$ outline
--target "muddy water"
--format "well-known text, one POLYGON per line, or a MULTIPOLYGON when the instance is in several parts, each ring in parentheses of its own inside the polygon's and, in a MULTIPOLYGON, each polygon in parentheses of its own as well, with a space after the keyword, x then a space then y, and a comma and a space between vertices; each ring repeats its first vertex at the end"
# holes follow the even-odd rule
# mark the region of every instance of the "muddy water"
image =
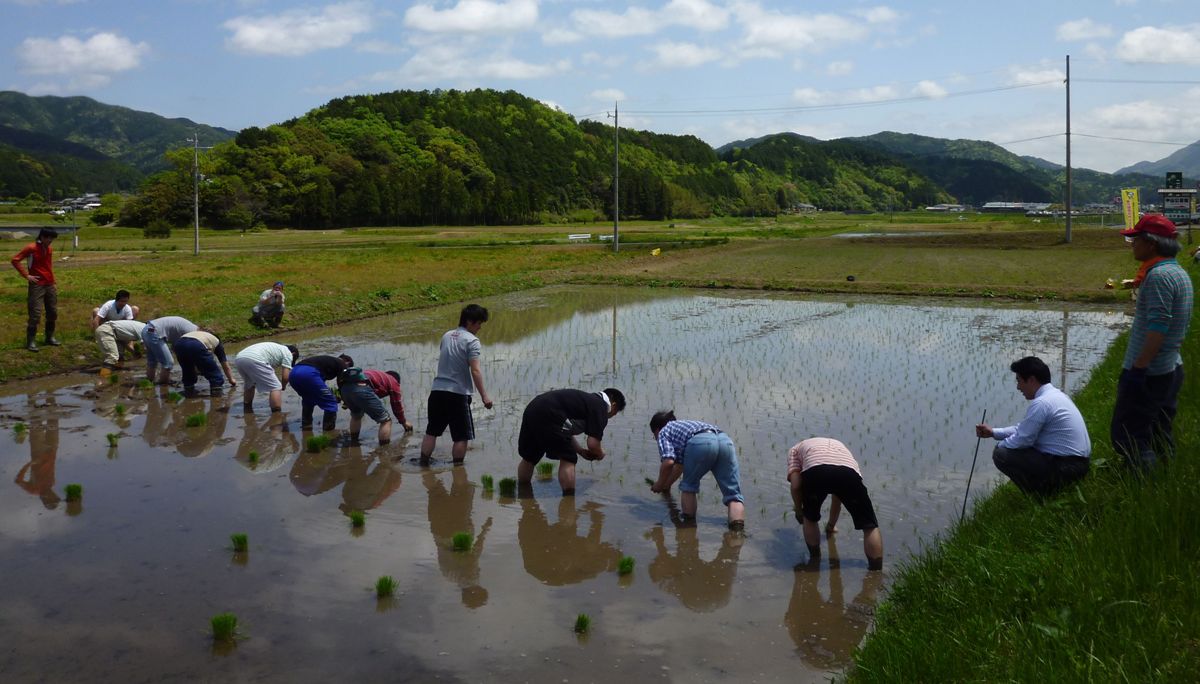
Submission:
MULTIPOLYGON (((286 391, 284 421, 242 411, 239 398, 169 400, 164 390, 138 389, 131 371, 114 384, 84 374, 9 386, 0 402, 0 573, 6 593, 0 617, 0 671, 5 681, 323 680, 474 681, 820 681, 847 663, 889 578, 866 572, 861 537, 846 517, 819 569, 795 571, 806 555, 783 477, 788 446, 812 434, 839 437, 858 455, 882 525, 889 567, 951 524, 958 514, 975 441, 971 427, 985 407, 994 425, 1015 422, 1025 410, 1006 365, 1026 353, 1046 358, 1059 384, 1065 358, 1068 390, 1079 386, 1124 322, 1117 313, 882 301, 819 301, 749 295, 592 289, 552 289, 489 300, 494 319, 482 329, 484 375, 497 407, 475 410, 478 435, 464 467, 451 468, 444 438, 433 468, 417 466, 418 436, 379 446, 368 418, 361 448, 341 441, 316 454, 304 451, 297 395, 286 391), (481 489, 481 476, 514 477, 516 436, 524 403, 546 389, 620 387, 631 402, 605 433, 606 461, 580 465, 578 497, 563 500, 553 479, 535 481, 533 498, 509 499, 481 489), (653 409, 666 408, 723 426, 738 445, 748 514, 746 538, 726 534, 718 490, 706 479, 697 527, 678 529, 670 522, 674 501, 647 491, 658 461, 646 424, 653 409), (207 633, 209 618, 223 610, 237 613, 245 638, 232 648, 214 649, 207 633), (394 598, 377 601, 372 586, 384 574, 399 582, 394 598), (231 532, 248 533, 250 552, 235 555, 228 546, 231 532), (571 631, 578 613, 591 615, 592 631, 581 639, 571 631), (452 551, 451 538, 462 531, 473 537, 470 551, 452 551), (82 502, 63 501, 67 483, 83 484, 82 502), (367 510, 366 528, 353 530, 346 512, 367 510), (631 576, 616 573, 623 554, 637 562, 631 576), (196 413, 206 416, 203 427, 186 427, 196 413)), ((348 351, 365 367, 394 368, 402 374, 409 417, 420 432, 440 334, 457 320, 457 306, 280 338, 301 345, 303 354, 348 351)), ((998 481, 985 444, 972 488, 981 494, 998 481)))

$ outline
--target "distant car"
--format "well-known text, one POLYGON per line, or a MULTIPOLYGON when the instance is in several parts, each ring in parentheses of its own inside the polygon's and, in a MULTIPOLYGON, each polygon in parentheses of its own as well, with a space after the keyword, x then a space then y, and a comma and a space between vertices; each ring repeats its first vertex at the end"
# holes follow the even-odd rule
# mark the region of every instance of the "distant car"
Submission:
POLYGON ((63 216, 67 214, 67 211, 62 209, 56 209, 49 212, 52 215, 59 216, 63 216))

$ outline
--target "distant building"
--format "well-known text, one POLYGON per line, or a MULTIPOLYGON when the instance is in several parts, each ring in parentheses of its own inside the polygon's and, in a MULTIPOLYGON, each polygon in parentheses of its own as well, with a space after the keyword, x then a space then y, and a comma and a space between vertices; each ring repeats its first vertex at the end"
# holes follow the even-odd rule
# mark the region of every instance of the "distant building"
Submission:
POLYGON ((796 213, 812 213, 817 211, 817 208, 813 204, 797 202, 792 204, 792 211, 796 213))
POLYGON ((983 205, 980 210, 983 213, 1025 213, 1046 211, 1050 205, 1049 203, 1023 202, 988 202, 983 205))
POLYGON ((964 212, 966 209, 964 205, 958 204, 950 204, 943 203, 925 207, 925 211, 936 212, 964 212))

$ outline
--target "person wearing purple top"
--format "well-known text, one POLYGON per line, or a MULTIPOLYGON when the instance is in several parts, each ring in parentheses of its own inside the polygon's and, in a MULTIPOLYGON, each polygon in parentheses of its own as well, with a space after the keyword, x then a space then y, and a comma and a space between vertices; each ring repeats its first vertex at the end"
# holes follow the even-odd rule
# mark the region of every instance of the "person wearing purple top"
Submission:
POLYGON ((335 428, 338 408, 338 402, 326 383, 337 378, 345 369, 354 365, 352 358, 344 354, 340 356, 320 355, 306 358, 298 362, 292 369, 290 375, 291 387, 302 397, 302 409, 301 426, 303 430, 312 428, 314 408, 320 405, 324 413, 322 428, 325 432, 335 428))
POLYGON ((680 480, 682 520, 695 520, 700 479, 708 472, 712 472, 723 495, 722 501, 727 507, 728 525, 731 530, 744 530, 744 499, 741 493, 738 463, 733 442, 726 433, 716 426, 698 421, 677 419, 672 411, 659 411, 650 420, 650 428, 659 448, 661 458, 659 476, 651 486, 653 493, 668 493, 675 480, 680 480))

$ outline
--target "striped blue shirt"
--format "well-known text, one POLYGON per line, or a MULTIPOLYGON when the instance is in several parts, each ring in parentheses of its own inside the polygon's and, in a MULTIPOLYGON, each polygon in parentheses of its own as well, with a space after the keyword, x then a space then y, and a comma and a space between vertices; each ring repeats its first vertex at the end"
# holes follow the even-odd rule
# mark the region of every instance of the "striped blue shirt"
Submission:
POLYGON ((687 442, 695 435, 702 432, 721 432, 720 428, 704 422, 689 420, 675 420, 668 423, 659 430, 657 441, 661 460, 673 460, 678 463, 682 463, 687 442))
POLYGON ((1056 456, 1068 456, 1089 457, 1091 452, 1090 438, 1084 421, 1078 409, 1067 395, 1051 384, 1043 384, 1030 402, 1025 416, 1017 425, 1003 428, 993 428, 993 438, 1001 441, 1000 446, 1010 449, 1033 448, 1045 454, 1056 456))
POLYGON ((1147 368, 1147 375, 1160 375, 1173 372, 1176 367, 1182 363, 1180 348, 1187 331, 1193 308, 1193 285, 1187 272, 1173 258, 1156 263, 1148 273, 1138 290, 1135 314, 1123 363, 1123 369, 1132 368, 1145 343, 1147 333, 1152 331, 1164 334, 1164 340, 1158 352, 1147 368))

